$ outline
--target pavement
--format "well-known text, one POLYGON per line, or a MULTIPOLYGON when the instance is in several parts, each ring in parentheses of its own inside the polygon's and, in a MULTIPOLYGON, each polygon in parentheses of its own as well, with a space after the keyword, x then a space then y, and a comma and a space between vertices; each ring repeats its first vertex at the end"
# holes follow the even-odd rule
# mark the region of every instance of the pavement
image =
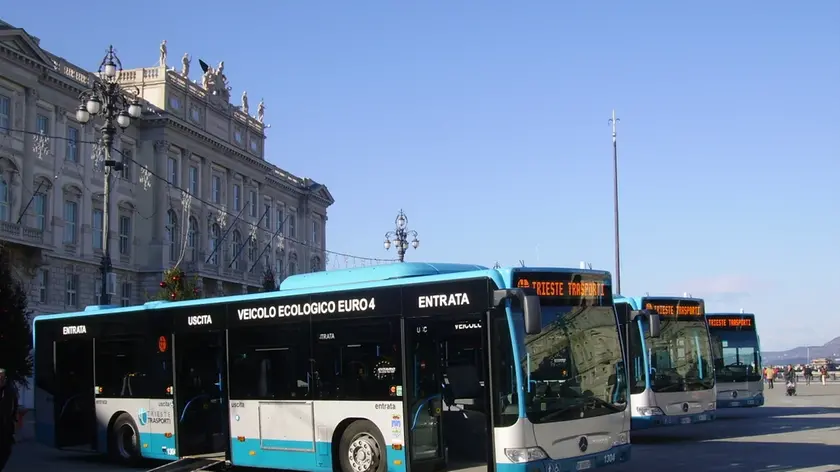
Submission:
MULTIPOLYGON (((642 470, 649 472, 711 472, 715 471, 738 472, 840 472, 840 381, 824 386, 817 384, 806 386, 800 383, 797 397, 785 397, 783 388, 765 389, 766 406, 752 409, 730 409, 718 410, 719 418, 712 423, 681 427, 677 426, 633 435, 632 460, 625 465, 609 472, 634 472, 642 470)), ((21 440, 4 472, 32 472, 58 470, 65 472, 130 472, 147 470, 152 467, 136 468, 114 466, 98 455, 57 451, 40 445, 27 436, 24 429, 21 440)))

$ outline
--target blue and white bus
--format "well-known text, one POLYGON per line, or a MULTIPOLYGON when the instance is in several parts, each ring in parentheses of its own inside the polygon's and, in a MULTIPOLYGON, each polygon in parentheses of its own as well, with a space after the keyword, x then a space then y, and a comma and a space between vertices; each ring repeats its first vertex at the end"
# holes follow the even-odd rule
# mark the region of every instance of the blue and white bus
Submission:
POLYGON ((736 314, 719 313, 706 315, 715 361, 715 371, 717 386, 717 408, 759 407, 764 404, 764 387, 761 364, 760 343, 753 314, 740 313, 736 314))
POLYGON ((703 300, 683 297, 652 297, 630 298, 617 296, 615 302, 619 317, 627 321, 625 326, 628 343, 629 380, 633 430, 664 426, 707 422, 715 419, 716 401, 716 392, 713 360, 703 300), (660 336, 654 339, 647 334, 647 320, 641 317, 631 320, 626 314, 636 310, 659 314, 660 324, 660 336))
POLYGON ((175 466, 210 467, 214 464, 313 471, 376 472, 435 469, 449 470, 558 471, 592 469, 624 462, 630 458, 628 394, 622 347, 608 272, 567 269, 489 269, 473 265, 406 263, 366 268, 289 276, 279 291, 181 302, 154 302, 132 308, 92 307, 84 312, 37 317, 35 324, 36 429, 38 441, 61 448, 77 447, 110 454, 124 463, 146 458, 169 460, 175 466))

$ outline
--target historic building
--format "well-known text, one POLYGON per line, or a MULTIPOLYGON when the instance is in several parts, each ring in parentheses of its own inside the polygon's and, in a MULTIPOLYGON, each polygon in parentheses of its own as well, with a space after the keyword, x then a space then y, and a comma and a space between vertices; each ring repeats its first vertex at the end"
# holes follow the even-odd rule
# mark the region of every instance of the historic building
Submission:
MULTIPOLYGON (((265 106, 261 101, 252 117, 245 93, 241 106, 230 105, 231 90, 222 62, 214 68, 202 62, 195 81, 190 79, 191 58, 184 56, 178 70, 166 66, 166 46, 163 42, 159 67, 122 70, 119 82, 128 90, 137 90, 144 103, 144 116, 118 135, 114 148, 125 169, 112 174, 109 242, 116 280, 108 284, 113 304, 141 304, 158 291, 162 270, 178 265, 190 275, 197 276, 206 296, 256 291, 261 287, 265 270, 270 267, 278 279, 299 272, 320 270, 324 267, 326 210, 334 201, 326 187, 307 178, 292 175, 265 160, 265 106)), ((41 48, 38 39, 17 28, 0 21, 0 238, 13 253, 20 279, 31 281, 30 306, 36 314, 73 311, 98 302, 100 279, 99 266, 103 243, 103 154, 95 121, 83 126, 74 120, 80 93, 89 86, 93 74, 41 48)))

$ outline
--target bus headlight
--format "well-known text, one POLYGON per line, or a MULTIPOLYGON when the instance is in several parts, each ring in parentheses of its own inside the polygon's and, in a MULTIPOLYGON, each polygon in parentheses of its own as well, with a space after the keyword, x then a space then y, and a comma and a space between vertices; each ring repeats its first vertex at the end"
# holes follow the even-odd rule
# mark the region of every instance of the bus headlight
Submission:
POLYGON ((547 459, 548 457, 544 450, 539 447, 529 447, 527 448, 507 448, 504 450, 505 454, 512 463, 523 463, 540 460, 547 459))
POLYGON ((637 412, 642 416, 655 416, 664 415, 664 412, 658 407, 637 407, 637 412))
POLYGON ((622 432, 617 435, 616 439, 613 443, 614 448, 616 446, 624 445, 629 443, 629 436, 627 432, 622 432))
POLYGON ((707 406, 706 411, 712 411, 716 410, 716 402, 709 402, 707 406))

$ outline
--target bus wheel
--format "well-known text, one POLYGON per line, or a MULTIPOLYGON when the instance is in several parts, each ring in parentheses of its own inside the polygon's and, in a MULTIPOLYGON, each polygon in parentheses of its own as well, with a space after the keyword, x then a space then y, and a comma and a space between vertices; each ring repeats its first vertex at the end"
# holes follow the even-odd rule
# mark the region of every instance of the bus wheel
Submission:
POLYGON ((377 427, 368 420, 360 420, 352 423, 345 429, 340 440, 339 449, 341 468, 343 472, 383 472, 387 471, 387 466, 382 437, 377 427))
POLYGON ((109 454, 117 461, 124 464, 131 464, 137 462, 140 457, 140 440, 136 425, 130 416, 126 413, 120 414, 112 425, 109 437, 109 454))

